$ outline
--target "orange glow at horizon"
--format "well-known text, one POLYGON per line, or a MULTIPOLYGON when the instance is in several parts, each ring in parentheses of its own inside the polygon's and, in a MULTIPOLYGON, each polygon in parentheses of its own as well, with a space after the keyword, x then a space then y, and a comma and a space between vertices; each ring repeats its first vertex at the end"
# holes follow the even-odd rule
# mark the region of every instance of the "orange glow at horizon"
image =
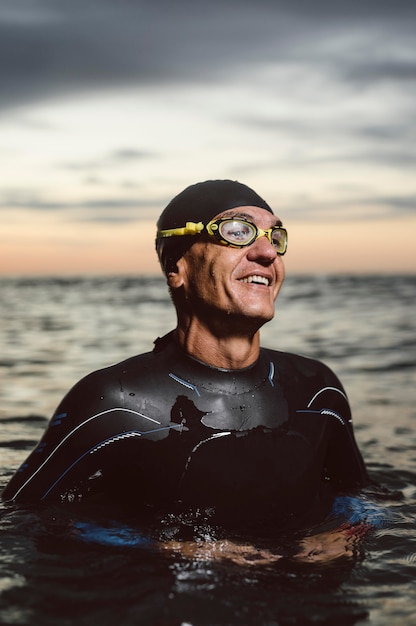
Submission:
MULTIPOLYGON (((87 225, 50 223, 43 219, 34 224, 33 219, 26 228, 23 224, 4 224, 0 237, 0 276, 122 274, 143 275, 156 275, 161 273, 154 247, 155 224, 149 221, 132 223, 87 225)), ((416 218, 389 221, 346 221, 333 224, 313 223, 285 220, 289 233, 289 246, 285 261, 288 272, 297 273, 412 273, 416 271, 416 254, 413 241, 416 224, 416 218)))

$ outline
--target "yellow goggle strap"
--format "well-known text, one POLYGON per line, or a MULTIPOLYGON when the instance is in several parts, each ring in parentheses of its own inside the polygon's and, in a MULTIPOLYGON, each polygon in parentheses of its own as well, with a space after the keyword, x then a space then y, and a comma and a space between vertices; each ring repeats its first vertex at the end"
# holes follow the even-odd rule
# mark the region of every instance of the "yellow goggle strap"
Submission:
POLYGON ((186 222, 185 227, 181 227, 169 229, 161 230, 157 232, 157 238, 162 238, 174 236, 191 235, 195 235, 200 233, 205 227, 202 222, 197 223, 191 222, 186 222))

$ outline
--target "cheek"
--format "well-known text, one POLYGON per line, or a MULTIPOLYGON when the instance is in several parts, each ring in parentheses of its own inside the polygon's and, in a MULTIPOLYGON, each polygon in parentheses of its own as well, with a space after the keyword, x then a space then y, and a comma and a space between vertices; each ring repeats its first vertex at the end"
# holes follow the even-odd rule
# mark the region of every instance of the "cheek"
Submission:
POLYGON ((185 281, 186 287, 189 293, 196 293, 202 294, 210 291, 215 286, 215 282, 217 278, 221 273, 218 268, 215 259, 215 255, 212 254, 212 249, 206 244, 193 245, 186 261, 186 277, 185 281))
POLYGON ((276 281, 277 284, 276 295, 277 296, 284 281, 286 272, 285 271, 285 267, 283 259, 283 257, 279 256, 278 256, 275 261, 276 281))
POLYGON ((185 256, 186 260, 186 275, 187 289, 189 293, 193 293, 211 299, 214 297, 222 301, 223 298, 234 297, 233 275, 238 271, 239 264, 241 263, 245 253, 244 251, 214 244, 211 242, 196 242, 185 256))

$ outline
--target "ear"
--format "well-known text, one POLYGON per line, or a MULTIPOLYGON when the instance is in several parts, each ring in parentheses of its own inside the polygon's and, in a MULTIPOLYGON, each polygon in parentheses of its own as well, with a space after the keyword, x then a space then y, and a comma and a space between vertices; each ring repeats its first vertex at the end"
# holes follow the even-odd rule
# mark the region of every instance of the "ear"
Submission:
POLYGON ((183 256, 176 262, 176 271, 170 271, 167 276, 167 283, 170 289, 174 290, 179 288, 183 286, 185 282, 186 268, 186 264, 183 256))

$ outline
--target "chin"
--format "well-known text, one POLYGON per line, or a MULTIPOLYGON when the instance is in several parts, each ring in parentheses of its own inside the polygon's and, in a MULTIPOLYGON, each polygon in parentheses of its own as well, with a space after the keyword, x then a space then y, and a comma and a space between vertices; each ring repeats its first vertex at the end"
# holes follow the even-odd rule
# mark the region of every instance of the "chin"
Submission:
POLYGON ((242 313, 249 318, 261 319, 265 323, 273 319, 275 312, 274 303, 263 304, 258 300, 250 306, 250 302, 245 302, 241 309, 242 313))
POLYGON ((273 319, 274 315, 274 310, 270 313, 265 312, 264 308, 260 309, 250 309, 245 308, 238 315, 239 318, 249 326, 253 324, 259 328, 265 324, 273 319))

